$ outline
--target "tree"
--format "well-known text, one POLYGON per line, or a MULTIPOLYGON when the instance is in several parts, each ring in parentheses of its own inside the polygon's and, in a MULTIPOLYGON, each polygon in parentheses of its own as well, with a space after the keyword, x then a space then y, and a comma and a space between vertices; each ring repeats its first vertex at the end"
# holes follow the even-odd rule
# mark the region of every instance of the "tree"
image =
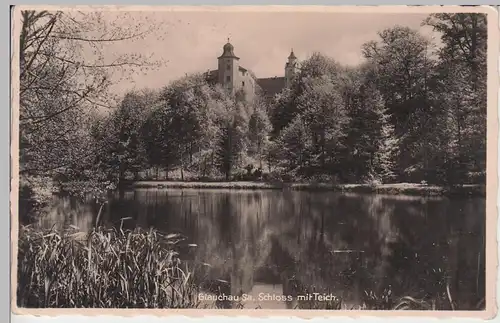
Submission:
POLYGON ((111 165, 116 165, 117 167, 114 171, 118 173, 118 177, 119 181, 123 181, 127 172, 134 174, 134 179, 137 179, 139 171, 145 168, 147 161, 147 156, 146 149, 152 138, 145 137, 144 126, 152 109, 156 100, 156 93, 150 91, 146 91, 142 93, 130 92, 125 95, 118 109, 111 114, 111 122, 109 128, 105 130, 111 138, 111 143, 107 152, 107 156, 112 156, 111 165))
POLYGON ((398 141, 394 133, 394 128, 390 121, 390 116, 387 112, 387 110, 383 104, 381 99, 375 96, 374 100, 373 113, 375 117, 376 132, 374 135, 373 142, 376 148, 374 154, 372 164, 372 170, 375 175, 374 177, 382 182, 389 182, 395 179, 395 160, 397 159, 398 141))
POLYGON ((447 180, 453 182, 468 180, 484 180, 486 165, 486 103, 487 91, 486 80, 487 22, 486 15, 472 13, 444 14, 431 14, 424 23, 431 26, 442 35, 441 40, 444 46, 438 51, 439 59, 436 92, 436 104, 443 113, 441 120, 442 124, 446 131, 440 133, 440 138, 443 146, 441 148, 444 153, 443 160, 447 180))
POLYGON ((227 110, 219 122, 220 131, 219 163, 221 171, 225 174, 226 180, 231 179, 232 172, 240 163, 247 151, 248 145, 248 138, 250 115, 249 111, 250 107, 249 105, 241 102, 237 103, 233 101, 229 101, 225 106, 227 110))
POLYGON ((217 164, 216 155, 219 151, 219 143, 221 136, 221 129, 222 120, 232 114, 233 107, 235 103, 235 98, 230 97, 228 93, 219 86, 210 86, 202 74, 192 74, 173 82, 162 91, 162 98, 166 103, 163 109, 162 128, 164 132, 164 139, 168 144, 170 152, 175 154, 175 164, 180 165, 182 179, 185 170, 189 168, 195 172, 204 176, 212 173, 217 164))
POLYGON ((304 87, 302 95, 297 99, 298 107, 302 117, 307 124, 312 137, 314 150, 313 152, 314 156, 310 166, 319 168, 321 172, 325 172, 327 164, 332 167, 336 162, 334 157, 342 139, 345 135, 345 127, 348 121, 348 117, 336 82, 326 76, 315 78, 309 78, 304 80, 304 87))
POLYGON ((151 111, 144 122, 141 128, 141 139, 145 146, 147 161, 147 166, 156 168, 156 179, 159 179, 159 169, 162 168, 166 171, 166 176, 168 180, 168 172, 172 167, 177 166, 176 152, 176 148, 171 138, 174 138, 175 134, 170 124, 168 113, 169 109, 167 102, 164 100, 159 100, 153 104, 151 111))
POLYGON ((291 98, 292 100, 292 92, 288 89, 283 89, 280 93, 276 94, 271 101, 270 108, 271 106, 269 115, 272 125, 272 134, 273 138, 277 137, 282 130, 293 120, 297 113, 296 107, 292 105, 291 98))
POLYGON ((85 170, 101 147, 92 145, 97 143, 89 139, 91 135, 88 130, 95 119, 93 112, 100 108, 107 108, 115 106, 112 94, 108 91, 111 84, 111 73, 116 77, 115 70, 120 70, 125 77, 142 68, 154 67, 156 63, 133 53, 114 57, 112 62, 103 54, 107 45, 122 41, 131 41, 143 37, 156 28, 155 24, 148 24, 149 29, 140 23, 128 28, 115 23, 131 14, 116 15, 116 21, 107 18, 104 12, 54 11, 20 11, 21 31, 19 36, 20 68, 20 120, 20 176, 25 177, 47 177, 46 182, 53 179, 86 178, 87 174, 75 175, 75 170, 85 170))
POLYGON ((254 111, 250 117, 249 124, 249 140, 251 144, 252 148, 252 152, 258 157, 259 162, 259 166, 262 170, 262 161, 264 152, 268 143, 268 138, 269 134, 272 129, 272 126, 267 115, 265 107, 264 102, 259 102, 257 101, 254 107, 254 111))
POLYGON ((302 62, 297 76, 289 88, 284 89, 273 98, 270 111, 270 116, 273 126, 273 137, 277 137, 280 131, 287 127, 294 119, 297 115, 301 113, 299 99, 304 97, 304 93, 308 88, 310 80, 317 79, 324 77, 327 79, 334 79, 338 77, 342 70, 339 64, 333 59, 318 52, 315 52, 307 59, 302 62))
POLYGON ((394 163, 396 159, 396 139, 388 112, 383 99, 373 80, 374 67, 369 62, 362 65, 348 70, 343 85, 343 97, 349 118, 349 122, 342 152, 342 166, 344 179, 349 182, 378 180, 383 181, 389 180, 393 177, 394 163))
POLYGON ((432 124, 431 104, 428 96, 431 83, 433 68, 435 63, 430 54, 432 47, 430 41, 416 31, 406 27, 397 26, 379 32, 380 41, 370 41, 363 45, 363 53, 368 62, 375 68, 372 78, 381 94, 386 108, 391 116, 395 134, 399 142, 399 155, 396 172, 399 177, 404 180, 422 180, 428 167, 430 155, 425 152, 430 150, 421 144, 421 136, 432 124))
POLYGON ((297 170, 297 168, 302 168, 308 165, 308 163, 311 157, 312 145, 312 138, 307 125, 301 116, 299 115, 280 133, 280 137, 273 142, 271 150, 271 154, 280 161, 280 166, 288 170, 297 170))

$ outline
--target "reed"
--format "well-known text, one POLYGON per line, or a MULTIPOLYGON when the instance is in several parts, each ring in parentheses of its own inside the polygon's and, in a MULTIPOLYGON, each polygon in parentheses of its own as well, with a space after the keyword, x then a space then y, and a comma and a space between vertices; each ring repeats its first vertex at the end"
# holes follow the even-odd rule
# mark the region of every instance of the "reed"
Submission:
POLYGON ((120 229, 111 229, 97 228, 88 233, 83 233, 73 229, 61 231, 36 229, 28 226, 20 229, 19 236, 17 303, 19 307, 50 308, 190 308, 198 306, 197 299, 198 289, 193 280, 193 275, 186 262, 180 261, 177 249, 179 237, 175 235, 167 235, 154 230, 147 231, 139 229, 124 231, 120 229))

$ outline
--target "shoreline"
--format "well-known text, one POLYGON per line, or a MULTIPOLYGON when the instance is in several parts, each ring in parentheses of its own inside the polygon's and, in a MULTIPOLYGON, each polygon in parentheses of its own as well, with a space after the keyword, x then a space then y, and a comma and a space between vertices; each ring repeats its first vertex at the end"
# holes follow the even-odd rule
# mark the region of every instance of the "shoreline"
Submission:
POLYGON ((486 197, 486 189, 485 185, 464 185, 452 187, 411 183, 385 184, 376 185, 364 184, 340 184, 318 183, 293 183, 279 182, 223 181, 218 182, 202 181, 135 181, 126 184, 125 188, 155 188, 198 189, 219 189, 252 190, 262 189, 271 190, 286 190, 309 191, 326 191, 346 193, 401 195, 424 196, 449 196, 486 197))

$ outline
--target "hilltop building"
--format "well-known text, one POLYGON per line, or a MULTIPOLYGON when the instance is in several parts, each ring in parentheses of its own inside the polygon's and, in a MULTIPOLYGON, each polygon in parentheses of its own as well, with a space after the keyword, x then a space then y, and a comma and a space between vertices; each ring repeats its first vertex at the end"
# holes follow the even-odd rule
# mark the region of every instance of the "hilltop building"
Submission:
POLYGON ((286 87, 289 87, 299 68, 299 62, 292 49, 285 66, 284 77, 258 78, 250 73, 246 68, 242 67, 239 63, 240 58, 234 54, 234 46, 230 43, 228 38, 228 42, 223 47, 223 51, 222 55, 218 57, 218 69, 207 72, 207 76, 210 81, 220 84, 225 88, 234 93, 242 89, 249 100, 260 90, 264 96, 269 99, 281 91, 286 87))

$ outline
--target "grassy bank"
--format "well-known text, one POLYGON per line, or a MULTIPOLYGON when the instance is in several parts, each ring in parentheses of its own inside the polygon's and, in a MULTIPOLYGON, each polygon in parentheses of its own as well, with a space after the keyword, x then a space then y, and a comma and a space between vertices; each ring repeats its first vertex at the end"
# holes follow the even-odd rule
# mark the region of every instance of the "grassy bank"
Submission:
POLYGON ((320 191, 328 191, 358 193, 372 193, 392 195, 442 196, 486 196, 485 185, 464 185, 453 187, 449 187, 410 183, 390 184, 373 185, 365 184, 338 184, 316 183, 255 182, 236 181, 232 182, 195 182, 167 181, 138 181, 136 182, 131 182, 129 186, 133 188, 169 188, 214 189, 284 189, 297 190, 320 191))
POLYGON ((86 234, 72 230, 63 232, 45 231, 25 227, 20 229, 19 240, 17 302, 19 307, 51 308, 79 307, 92 308, 196 308, 198 291, 193 281, 193 276, 177 256, 175 248, 178 237, 171 235, 165 235, 155 231, 145 231, 137 230, 125 232, 114 229, 107 230, 99 229, 86 234))

